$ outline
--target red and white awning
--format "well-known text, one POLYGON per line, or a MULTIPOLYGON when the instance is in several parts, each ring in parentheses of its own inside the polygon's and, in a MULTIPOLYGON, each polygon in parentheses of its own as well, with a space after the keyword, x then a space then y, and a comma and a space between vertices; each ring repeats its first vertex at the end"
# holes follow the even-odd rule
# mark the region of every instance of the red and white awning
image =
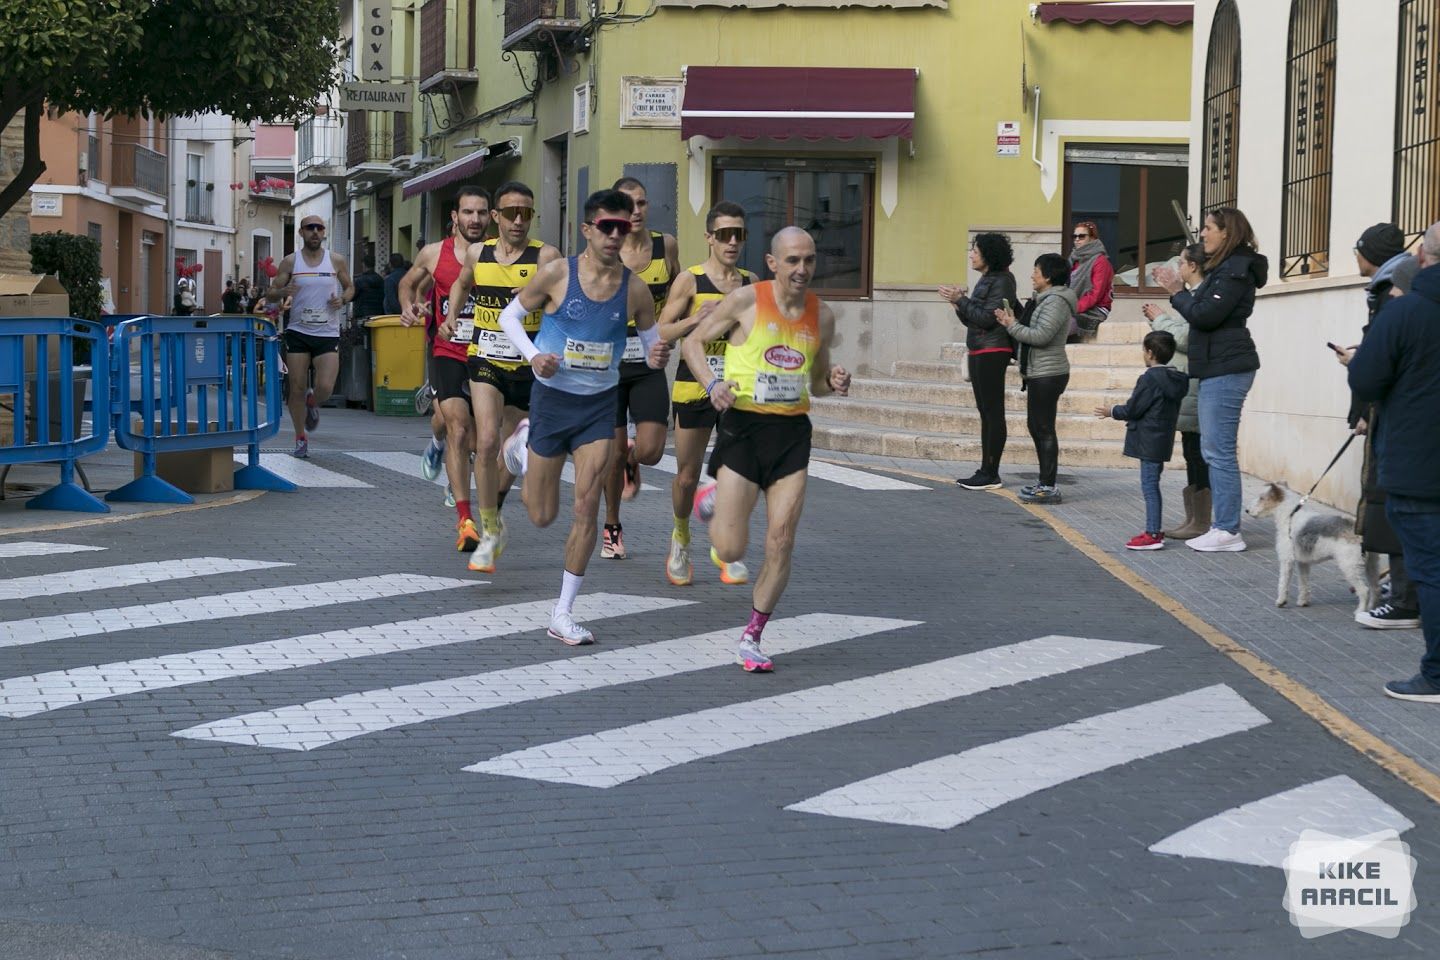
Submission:
POLYGON ((696 67, 688 67, 681 119, 681 137, 789 139, 796 136, 807 140, 902 137, 909 139, 914 134, 916 70, 908 68, 696 67))

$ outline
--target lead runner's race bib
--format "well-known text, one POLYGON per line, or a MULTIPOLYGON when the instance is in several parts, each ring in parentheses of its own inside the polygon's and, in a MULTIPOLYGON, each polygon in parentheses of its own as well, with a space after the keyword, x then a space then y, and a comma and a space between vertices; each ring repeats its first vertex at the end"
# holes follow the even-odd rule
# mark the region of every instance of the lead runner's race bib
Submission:
POLYGON ((641 339, 637 336, 627 336, 624 352, 622 355, 622 362, 641 362, 645 360, 645 353, 641 339))
POLYGON ((600 342, 579 340, 567 338, 562 362, 567 369, 600 371, 610 369, 612 365, 613 343, 606 341, 600 342))
POLYGON ((505 361, 519 361, 524 358, 504 331, 479 329, 475 341, 480 355, 486 359, 505 361))
POLYGON ((804 374, 756 372, 753 399, 758 403, 795 403, 802 399, 804 388, 804 374))

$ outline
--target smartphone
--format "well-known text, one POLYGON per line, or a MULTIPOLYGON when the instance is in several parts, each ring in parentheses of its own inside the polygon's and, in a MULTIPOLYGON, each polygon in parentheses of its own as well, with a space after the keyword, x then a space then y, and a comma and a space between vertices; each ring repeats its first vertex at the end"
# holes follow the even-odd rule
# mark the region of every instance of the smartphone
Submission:
POLYGON ((1343 355, 1346 351, 1332 342, 1327 341, 1326 346, 1337 354, 1343 355))

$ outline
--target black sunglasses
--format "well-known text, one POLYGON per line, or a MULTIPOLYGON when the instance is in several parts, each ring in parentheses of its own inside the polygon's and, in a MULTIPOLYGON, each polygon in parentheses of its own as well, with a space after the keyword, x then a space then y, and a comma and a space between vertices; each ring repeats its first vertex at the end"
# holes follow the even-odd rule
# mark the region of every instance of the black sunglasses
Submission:
POLYGON ((713 231, 712 234, 717 241, 721 243, 729 243, 737 240, 743 242, 747 236, 747 230, 743 227, 722 227, 713 231))
POLYGON ((326 228, 324 225, 318 224, 307 224, 300 228, 302 232, 307 231, 317 231, 324 232, 326 228))
POLYGON ((607 218, 590 221, 585 221, 586 225, 592 226, 605 235, 617 235, 622 237, 628 235, 634 227, 629 219, 607 218))

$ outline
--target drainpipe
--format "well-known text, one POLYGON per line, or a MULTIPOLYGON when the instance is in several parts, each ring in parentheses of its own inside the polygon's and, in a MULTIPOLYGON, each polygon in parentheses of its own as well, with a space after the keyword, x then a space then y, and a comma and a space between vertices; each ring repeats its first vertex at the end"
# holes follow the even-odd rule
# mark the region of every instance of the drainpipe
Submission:
MULTIPOLYGON (((175 171, 172 166, 173 158, 173 142, 168 135, 169 120, 167 120, 166 153, 166 241, 165 274, 167 281, 163 292, 161 315, 167 315, 174 298, 175 286, 178 281, 175 268, 173 189, 175 171)), ((140 313, 149 313, 149 305, 142 303, 140 313)))
POLYGON ((1041 88, 1038 84, 1033 87, 1034 105, 1034 122, 1032 138, 1032 160, 1043 174, 1045 169, 1039 155, 1040 145, 1040 116, 1041 88))

